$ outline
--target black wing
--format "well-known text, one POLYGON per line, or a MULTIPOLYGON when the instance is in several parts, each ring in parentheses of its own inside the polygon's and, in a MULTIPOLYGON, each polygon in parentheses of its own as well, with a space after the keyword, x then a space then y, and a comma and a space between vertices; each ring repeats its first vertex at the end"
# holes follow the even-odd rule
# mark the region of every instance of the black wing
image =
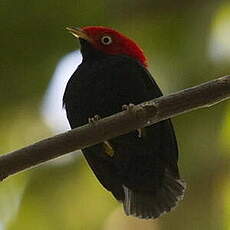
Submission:
MULTIPOLYGON (((118 200, 124 201, 124 207, 127 214, 150 218, 159 216, 161 212, 169 211, 176 203, 183 193, 184 187, 178 188, 178 193, 174 194, 175 199, 156 196, 154 201, 151 194, 161 191, 160 194, 167 194, 166 189, 177 188, 177 182, 173 179, 179 179, 179 174, 177 166, 178 152, 176 140, 173 128, 170 120, 166 120, 153 125, 142 130, 143 134, 140 139, 137 131, 109 140, 114 152, 113 158, 107 154, 103 144, 96 145, 83 150, 84 155, 95 174, 104 187, 111 191, 118 200), (163 199, 167 201, 160 209, 156 213, 151 209, 157 207, 156 203, 163 199), (166 188, 159 189, 164 183, 168 180, 166 188), (129 205, 131 200, 135 204, 132 209, 129 205), (143 209, 143 203, 146 198, 146 204, 143 209), (150 211, 146 211, 146 206, 150 211), (134 197, 137 202, 133 201, 134 197), (136 213, 139 211, 140 215, 136 213)), ((88 119, 96 114, 105 117, 115 113, 121 111, 122 105, 131 103, 136 104, 153 99, 162 95, 161 91, 149 73, 144 67, 134 60, 130 58, 122 56, 109 56, 92 64, 83 63, 68 83, 64 98, 68 118, 72 128, 87 123, 88 119), (91 69, 87 69, 90 65, 91 69)))

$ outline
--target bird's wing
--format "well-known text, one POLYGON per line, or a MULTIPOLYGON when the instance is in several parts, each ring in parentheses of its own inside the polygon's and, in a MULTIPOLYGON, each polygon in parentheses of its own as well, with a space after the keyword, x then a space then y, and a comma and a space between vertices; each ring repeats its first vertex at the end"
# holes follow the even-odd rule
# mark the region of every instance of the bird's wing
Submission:
MULTIPOLYGON (((116 55, 104 59, 104 64, 102 60, 89 69, 88 65, 84 66, 84 62, 81 66, 75 73, 71 81, 72 84, 68 84, 67 88, 72 90, 67 90, 64 97, 68 118, 72 128, 86 123, 89 118, 96 114, 105 117, 113 114, 122 110, 122 105, 131 103, 136 104, 153 99, 162 95, 161 91, 149 73, 143 66, 133 59, 126 57, 117 57, 116 55)), ((160 175, 163 173, 161 165, 163 161, 163 167, 167 166, 176 175, 178 174, 177 165, 177 146, 174 132, 170 120, 166 120, 148 127, 143 130, 143 138, 139 138, 138 130, 108 141, 114 151, 113 157, 106 153, 106 147, 101 144, 84 149, 83 152, 90 166, 99 180, 105 188, 111 191, 118 200, 123 200, 124 196, 123 181, 125 172, 127 177, 135 177, 135 168, 128 167, 137 165, 142 166, 144 174, 144 168, 155 168, 156 174, 160 175), (161 162, 158 164, 159 158, 161 162), (127 173, 124 169, 128 169, 127 173), (132 176, 132 169, 134 174, 132 176)), ((150 183, 155 183, 152 178, 150 183)))
MULTIPOLYGON (((117 170, 115 175, 121 176, 122 187, 125 193, 123 203, 125 211, 127 215, 132 215, 143 218, 156 218, 162 214, 169 211, 177 205, 178 201, 182 199, 186 186, 184 182, 180 178, 177 165, 178 157, 178 151, 176 139, 172 124, 170 118, 143 129, 132 132, 128 134, 117 137, 109 141, 114 149, 113 164, 117 170)), ((110 103, 119 106, 130 103, 137 104, 161 96, 162 94, 159 88, 147 70, 137 63, 127 64, 121 63, 118 68, 113 68, 114 72, 111 74, 114 80, 113 86, 118 90, 114 92, 115 97, 109 97, 110 103)), ((116 184, 111 191, 115 189, 119 188, 119 184, 116 184)))
MULTIPOLYGON (((105 92, 107 93, 101 97, 102 103, 100 107, 102 111, 98 111, 99 114, 105 112, 105 115, 109 115, 120 111, 123 104, 127 104, 131 103, 136 104, 162 96, 162 93, 152 76, 144 67, 134 60, 129 58, 122 58, 117 61, 112 60, 111 62, 114 66, 110 67, 111 71, 104 71, 105 77, 104 75, 105 82, 102 83, 109 86, 105 92)), ((178 151, 176 139, 173 127, 170 119, 169 119, 145 128, 143 138, 155 153, 158 152, 160 160, 167 165, 169 169, 174 175, 179 177, 177 165, 178 157, 178 151)), ((129 137, 126 141, 130 140, 139 142, 139 132, 132 132, 129 137)))

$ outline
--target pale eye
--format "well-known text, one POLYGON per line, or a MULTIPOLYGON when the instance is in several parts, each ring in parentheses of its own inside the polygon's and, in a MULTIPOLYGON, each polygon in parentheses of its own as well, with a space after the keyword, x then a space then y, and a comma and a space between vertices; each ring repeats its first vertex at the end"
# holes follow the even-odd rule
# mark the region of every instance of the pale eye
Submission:
POLYGON ((112 43, 112 38, 109 36, 103 36, 101 39, 101 43, 104 45, 108 45, 112 43))

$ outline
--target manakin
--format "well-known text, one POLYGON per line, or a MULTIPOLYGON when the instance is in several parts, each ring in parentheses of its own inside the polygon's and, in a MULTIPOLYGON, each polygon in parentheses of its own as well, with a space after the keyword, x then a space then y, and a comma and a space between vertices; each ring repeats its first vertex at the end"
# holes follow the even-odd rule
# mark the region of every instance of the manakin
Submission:
MULTIPOLYGON (((169 119, 139 130, 137 130, 81 150, 96 176, 103 186, 113 194, 115 198, 123 203, 125 214, 147 219, 152 218, 156 218, 165 213, 170 211, 183 197, 185 189, 185 183, 180 178, 179 172, 177 164, 178 160, 178 150, 177 143, 173 127, 169 119)), ((133 41, 122 34, 110 28, 99 26, 88 26, 90 27, 77 28, 71 27, 67 28, 75 37, 79 38, 83 60, 71 77, 68 83, 64 94, 63 101, 67 113, 67 117, 72 128, 78 127, 88 123, 88 119, 96 116, 105 117, 121 111, 123 105, 136 104, 162 96, 162 92, 147 69, 147 60, 141 48, 133 41)))

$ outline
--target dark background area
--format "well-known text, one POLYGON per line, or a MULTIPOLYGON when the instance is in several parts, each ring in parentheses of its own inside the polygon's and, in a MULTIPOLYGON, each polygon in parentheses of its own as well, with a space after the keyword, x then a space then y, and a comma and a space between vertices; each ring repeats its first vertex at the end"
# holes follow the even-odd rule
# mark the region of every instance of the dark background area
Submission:
MULTIPOLYGON (((139 0, 100 0, 56 1, 52 0, 28 1, 0 0, 0 42, 1 52, 0 71, 0 152, 5 153, 24 146, 53 134, 45 124, 40 112, 40 107, 47 87, 58 62, 63 56, 79 47, 78 42, 64 30, 66 26, 102 25, 112 27, 132 38, 143 48, 149 61, 149 69, 165 94, 195 85, 230 73, 230 0, 185 1, 139 0)), ((74 230, 78 229, 107 230, 120 229, 169 230, 226 230, 230 229, 230 184, 229 180, 230 136, 230 102, 226 101, 210 108, 194 111, 173 119, 180 148, 180 171, 188 185, 184 200, 174 211, 154 221, 143 221, 125 216, 120 206, 104 188, 99 184, 82 157, 73 157, 65 161, 65 156, 52 162, 9 178, 0 184, 0 229, 14 230, 27 229, 42 230, 59 229, 74 230)))

